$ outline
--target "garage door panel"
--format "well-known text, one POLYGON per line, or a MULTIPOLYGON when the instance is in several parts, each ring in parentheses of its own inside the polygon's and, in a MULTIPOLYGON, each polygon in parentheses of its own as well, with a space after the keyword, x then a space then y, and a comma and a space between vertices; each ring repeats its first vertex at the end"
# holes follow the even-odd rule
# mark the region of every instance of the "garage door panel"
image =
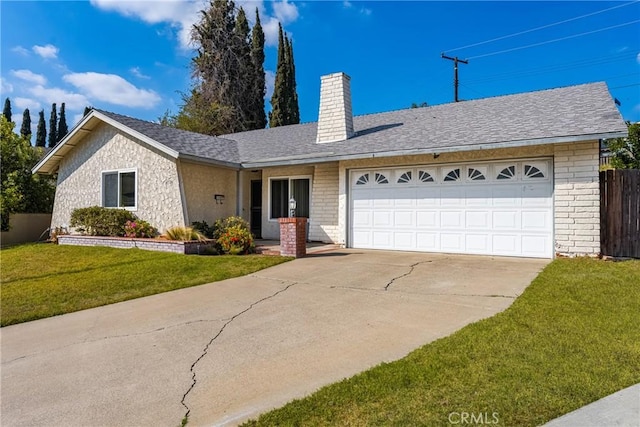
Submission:
POLYGON ((416 247, 418 250, 429 251, 435 251, 439 250, 439 233, 433 232, 417 232, 416 235, 416 247))
POLYGON ((411 250, 415 248, 415 233, 411 232, 394 232, 393 235, 394 243, 394 247, 398 249, 411 250))
POLYGON ((448 211, 440 211, 440 226, 443 228, 457 228, 462 229, 464 226, 463 211, 448 211))
POLYGON ((550 240, 548 236, 540 235, 523 235, 522 238, 523 256, 542 257, 546 255, 547 249, 550 244, 550 240))
POLYGON ((439 215, 438 211, 417 211, 416 216, 416 223, 417 227, 422 228, 433 228, 439 226, 439 215))
POLYGON ((490 211, 467 211, 465 214, 465 223, 467 229, 490 229, 490 211))
POLYGON ((452 165, 421 166, 353 171, 350 177, 350 245, 354 247, 441 252, 541 257, 553 257, 553 193, 551 160, 537 159, 532 161, 522 160, 452 165), (524 171, 525 165, 535 165, 539 169, 524 171), (369 179, 362 178, 367 174, 369 179))
POLYGON ((522 229, 527 231, 534 230, 541 230, 543 231, 551 229, 551 214, 547 211, 527 211, 522 211, 522 229))
POLYGON ((354 211, 352 216, 353 226, 358 228, 362 227, 367 228, 371 227, 373 225, 372 218, 373 217, 372 212, 368 211, 354 211))
POLYGON ((490 238, 489 234, 466 234, 465 239, 465 247, 467 252, 481 254, 490 252, 490 238))
POLYGON ((393 215, 392 211, 373 211, 373 227, 378 227, 391 228, 393 225, 392 219, 393 215))
POLYGON ((372 232, 373 240, 372 238, 373 247, 377 248, 386 249, 393 249, 392 242, 392 232, 386 231, 375 230, 372 232))
POLYGON ((464 240, 464 235, 461 233, 455 233, 443 232, 440 236, 440 244, 441 250, 445 251, 456 252, 463 252, 464 248, 463 244, 464 240))
POLYGON ((415 211, 394 211, 394 219, 393 224, 394 222, 395 227, 415 227, 415 211))

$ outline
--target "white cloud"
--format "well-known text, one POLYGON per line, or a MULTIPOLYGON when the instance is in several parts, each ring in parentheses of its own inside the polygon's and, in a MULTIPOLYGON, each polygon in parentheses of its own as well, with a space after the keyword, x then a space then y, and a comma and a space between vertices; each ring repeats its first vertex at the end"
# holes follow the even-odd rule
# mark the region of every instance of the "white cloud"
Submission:
POLYGON ((190 34, 192 26, 199 18, 199 13, 207 4, 202 0, 195 1, 191 0, 187 1, 179 1, 171 0, 158 2, 156 1, 133 1, 111 0, 91 0, 91 4, 100 9, 108 11, 114 11, 128 17, 136 17, 149 24, 156 24, 165 22, 178 29, 178 39, 182 48, 190 48, 190 34))
POLYGON ((59 50, 56 46, 49 44, 43 46, 35 45, 31 48, 35 53, 43 58, 48 59, 53 59, 57 58, 57 53, 58 55, 59 50))
POLYGON ((33 122, 33 115, 38 113, 37 112, 42 109, 41 103, 33 99, 20 97, 12 98, 12 101, 18 108, 23 110, 27 108, 30 110, 30 114, 32 117, 33 122))
POLYGON ((19 45, 12 48, 11 51, 12 51, 24 56, 29 56, 29 50, 19 45))
POLYGON ((136 77, 142 79, 150 79, 151 77, 142 73, 139 67, 132 67, 129 71, 136 77))
POLYGON ((343 3, 343 7, 346 8, 351 8, 353 6, 351 2, 347 0, 344 0, 343 3))
POLYGON ((638 63, 640 64, 640 53, 638 53, 636 57, 638 63))
POLYGON ((45 102, 49 105, 55 103, 59 105, 64 102, 67 110, 81 110, 90 103, 86 96, 76 93, 72 93, 59 88, 46 88, 41 85, 37 85, 27 90, 31 95, 45 102))
MULTIPOLYGON (((190 38, 192 26, 200 19, 200 11, 208 7, 208 0, 195 0, 179 1, 175 0, 157 1, 90 0, 93 6, 106 11, 113 11, 125 16, 138 18, 145 22, 150 24, 167 23, 177 30, 180 47, 187 50, 192 47, 190 38)), ((278 36, 278 21, 284 25, 295 21, 300 16, 297 6, 287 0, 275 1, 271 3, 273 16, 267 15, 264 5, 264 1, 257 1, 253 0, 247 1, 239 0, 236 5, 243 7, 250 22, 254 22, 254 10, 258 8, 261 18, 265 39, 265 44, 269 46, 277 46, 278 36)))
POLYGON ((274 12, 275 18, 280 21, 283 26, 289 23, 294 21, 298 18, 299 14, 298 9, 296 5, 287 1, 289 0, 283 0, 281 1, 272 3, 272 7, 274 12))
POLYGON ((272 97, 274 89, 275 83, 275 72, 274 72, 270 70, 265 70, 265 83, 266 87, 265 100, 269 100, 272 97))
POLYGON ((273 17, 267 17, 262 23, 263 30, 265 37, 265 45, 270 46, 278 46, 278 33, 279 23, 277 19, 273 17))
POLYGON ((86 94, 87 97, 117 105, 132 107, 152 108, 160 102, 161 98, 157 93, 151 90, 139 89, 118 75, 110 74, 104 74, 92 72, 75 73, 64 75, 63 80, 75 86, 86 94))
POLYGON ((46 83, 46 79, 43 75, 34 73, 32 71, 25 69, 19 70, 12 70, 11 73, 16 77, 22 80, 34 83, 39 85, 43 85, 46 83))
POLYGON ((13 92, 13 85, 8 82, 4 77, 0 77, 0 93, 4 94, 13 92))

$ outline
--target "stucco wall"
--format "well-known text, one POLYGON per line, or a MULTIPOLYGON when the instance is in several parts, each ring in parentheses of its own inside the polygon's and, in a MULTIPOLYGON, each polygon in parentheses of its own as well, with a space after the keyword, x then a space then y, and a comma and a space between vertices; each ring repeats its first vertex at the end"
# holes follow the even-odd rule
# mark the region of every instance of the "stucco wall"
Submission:
POLYGON ((558 254, 571 256, 582 255, 594 256, 600 253, 600 201, 599 178, 599 141, 590 141, 580 143, 558 144, 554 146, 554 209, 555 231, 555 249, 558 254))
POLYGON ((69 225, 72 210, 79 207, 100 206, 102 202, 102 171, 137 168, 137 209, 133 211, 138 217, 148 221, 161 231, 171 226, 184 224, 184 217, 182 208, 176 163, 173 159, 141 142, 137 141, 106 124, 102 124, 91 132, 78 146, 67 154, 60 164, 52 219, 51 223, 52 227, 69 225))
POLYGON ((229 169, 213 166, 180 161, 179 165, 187 207, 187 220, 189 224, 195 221, 206 221, 210 226, 218 219, 236 215, 237 196, 236 191, 236 171, 229 169), (225 200, 217 203, 213 197, 217 194, 224 195, 225 200))
POLYGON ((263 181, 262 194, 263 199, 262 220, 262 237, 265 239, 280 239, 278 219, 269 219, 269 178, 278 177, 311 176, 311 180, 312 192, 310 201, 313 205, 313 182, 314 166, 292 166, 290 167, 276 167, 263 169, 262 176, 263 181))

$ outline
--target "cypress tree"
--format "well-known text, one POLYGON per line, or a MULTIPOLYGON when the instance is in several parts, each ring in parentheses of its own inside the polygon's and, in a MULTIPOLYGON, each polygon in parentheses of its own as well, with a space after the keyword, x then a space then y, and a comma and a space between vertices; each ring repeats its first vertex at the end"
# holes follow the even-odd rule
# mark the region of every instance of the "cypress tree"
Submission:
POLYGON ((30 140, 32 132, 31 129, 31 123, 30 112, 28 108, 26 108, 23 113, 23 117, 22 122, 20 134, 24 137, 30 140))
POLYGON ((265 128, 267 123, 264 104, 264 99, 266 88, 265 80, 264 63, 265 58, 264 49, 265 38, 261 25, 258 9, 256 7, 256 21, 252 30, 251 57, 252 63, 254 70, 252 93, 252 97, 254 117, 254 129, 261 129, 265 128))
POLYGON ((52 103, 52 109, 49 122, 49 129, 48 148, 52 148, 56 145, 57 141, 57 114, 56 103, 52 103))
POLYGON ((59 120, 57 131, 57 139, 56 143, 60 141, 60 140, 64 138, 68 132, 68 127, 66 121, 65 107, 65 103, 64 102, 61 104, 59 120))
POLYGON ((3 112, 3 114, 9 123, 10 122, 12 121, 12 115, 10 99, 7 97, 5 100, 3 112))
POLYGON ((283 35, 282 27, 279 23, 278 63, 277 64, 274 93, 271 100, 272 111, 269 115, 270 128, 279 126, 299 123, 299 110, 297 93, 295 75, 295 68, 291 41, 287 37, 283 35))
POLYGON ((269 115, 269 125, 271 128, 281 126, 286 124, 286 114, 287 78, 286 80, 287 67, 285 57, 285 47, 283 33, 281 24, 279 24, 278 45, 278 51, 276 73, 274 87, 274 91, 271 100, 272 109, 269 115))
POLYGON ((288 82, 287 86, 288 100, 287 98, 289 120, 287 124, 298 124, 300 121, 296 79, 295 74, 295 67, 293 53, 292 43, 291 39, 286 39, 287 43, 287 74, 288 82))
POLYGON ((45 147, 46 143, 46 127, 45 123, 44 110, 43 110, 39 112, 39 120, 37 128, 36 139, 36 146, 41 147, 45 147))
POLYGON ((234 89, 236 101, 234 103, 237 109, 237 112, 242 123, 239 126, 240 130, 246 130, 253 129, 254 116, 252 98, 251 99, 254 76, 254 70, 251 59, 251 49, 250 30, 246 15, 242 7, 239 8, 233 32, 234 36, 234 48, 236 52, 236 62, 237 72, 234 76, 234 89))

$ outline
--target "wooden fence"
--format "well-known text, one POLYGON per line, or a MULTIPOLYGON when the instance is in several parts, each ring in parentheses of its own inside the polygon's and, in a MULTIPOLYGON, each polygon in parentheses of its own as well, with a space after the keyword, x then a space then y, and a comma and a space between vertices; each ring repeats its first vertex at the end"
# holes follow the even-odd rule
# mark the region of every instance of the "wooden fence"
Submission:
POLYGON ((608 256, 640 258, 640 170, 608 170, 600 172, 600 183, 601 253, 608 256))

